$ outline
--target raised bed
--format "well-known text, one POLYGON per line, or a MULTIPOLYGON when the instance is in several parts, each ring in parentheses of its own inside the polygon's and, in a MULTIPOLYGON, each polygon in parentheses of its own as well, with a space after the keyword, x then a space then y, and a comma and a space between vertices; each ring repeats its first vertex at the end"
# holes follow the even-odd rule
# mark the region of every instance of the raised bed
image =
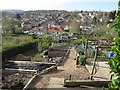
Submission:
POLYGON ((48 55, 51 60, 49 61, 51 62, 55 62, 59 65, 63 64, 65 60, 69 54, 69 46, 56 46, 52 47, 52 49, 48 51, 48 55))
POLYGON ((40 72, 45 69, 55 65, 55 63, 48 63, 38 62, 24 61, 10 61, 6 63, 5 68, 6 69, 12 69, 21 70, 19 69, 28 70, 37 70, 35 71, 40 72))
POLYGON ((106 80, 102 81, 98 81, 84 80, 73 80, 75 81, 71 80, 65 80, 64 82, 64 86, 67 87, 72 87, 76 88, 74 87, 81 88, 85 86, 87 87, 98 88, 102 88, 105 87, 103 88, 108 88, 108 82, 111 82, 109 81, 104 81, 106 80))
POLYGON ((5 89, 9 89, 14 90, 12 89, 16 90, 14 89, 18 90, 22 90, 24 87, 28 82, 34 75, 34 74, 29 73, 25 73, 17 71, 11 70, 13 71, 3 70, 2 73, 3 74, 2 77, 3 75, 2 80, 3 85, 2 88, 5 89))

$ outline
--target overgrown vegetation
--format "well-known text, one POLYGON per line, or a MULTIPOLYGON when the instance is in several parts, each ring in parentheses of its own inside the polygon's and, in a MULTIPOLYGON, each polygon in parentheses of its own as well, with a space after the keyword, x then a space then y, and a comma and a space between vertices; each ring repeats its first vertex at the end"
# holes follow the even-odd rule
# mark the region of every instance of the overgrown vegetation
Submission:
POLYGON ((43 38, 39 40, 38 47, 38 51, 42 52, 42 51, 50 49, 50 47, 51 43, 49 39, 43 37, 43 38))
POLYGON ((2 54, 3 61, 5 59, 8 59, 20 53, 22 53, 34 48, 34 49, 37 48, 38 42, 37 38, 36 40, 32 40, 28 41, 25 42, 20 44, 14 45, 3 47, 2 54))
POLYGON ((2 36, 2 46, 4 47, 18 44, 31 40, 32 40, 32 37, 27 35, 18 35, 13 37, 13 36, 8 35, 6 36, 2 36))
POLYGON ((107 24, 103 24, 105 25, 99 25, 91 29, 91 35, 87 37, 89 38, 100 39, 106 39, 112 41, 113 39, 113 38, 117 37, 117 32, 114 31, 114 29, 109 30, 111 29, 108 27, 107 28, 107 24), (113 35, 113 33, 114 33, 114 34, 113 35))
POLYGON ((113 45, 112 50, 114 54, 114 56, 111 61, 108 62, 109 65, 111 70, 110 72, 115 74, 112 76, 112 80, 109 84, 109 89, 112 90, 119 90, 120 88, 120 0, 118 4, 119 8, 117 12, 116 10, 115 20, 114 20, 116 24, 111 27, 116 29, 114 30, 117 31, 118 35, 118 36, 119 37, 114 39, 114 44, 113 42, 114 46, 113 45))
POLYGON ((75 40, 73 43, 78 46, 78 45, 85 44, 86 40, 87 39, 84 39, 80 40, 75 40))

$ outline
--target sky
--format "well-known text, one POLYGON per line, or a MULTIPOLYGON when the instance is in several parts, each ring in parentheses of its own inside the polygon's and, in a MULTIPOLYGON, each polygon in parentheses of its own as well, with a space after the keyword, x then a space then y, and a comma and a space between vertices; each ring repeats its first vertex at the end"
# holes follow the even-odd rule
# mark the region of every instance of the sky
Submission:
POLYGON ((67 10, 71 11, 78 10, 85 10, 89 11, 94 10, 109 11, 117 10, 118 9, 118 5, 117 4, 119 0, 1 0, 1 4, 0 7, 1 11, 3 9, 16 9, 28 11, 29 10, 67 10))

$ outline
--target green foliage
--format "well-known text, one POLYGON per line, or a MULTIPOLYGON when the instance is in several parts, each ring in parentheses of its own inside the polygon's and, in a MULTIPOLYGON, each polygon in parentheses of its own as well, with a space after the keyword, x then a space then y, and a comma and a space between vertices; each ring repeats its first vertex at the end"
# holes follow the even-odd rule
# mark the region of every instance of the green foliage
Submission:
POLYGON ((93 23, 95 25, 97 22, 97 18, 95 16, 92 21, 92 25, 93 23))
POLYGON ((21 53, 25 52, 29 50, 37 47, 38 40, 29 40, 31 41, 27 41, 23 43, 15 45, 3 47, 2 56, 3 60, 6 59, 8 59, 20 53, 21 53))
POLYGON ((95 56, 95 50, 92 50, 92 56, 95 56))
POLYGON ((77 45, 85 44, 86 40, 87 39, 84 39, 80 40, 76 40, 75 39, 74 44, 77 45))
POLYGON ((58 65, 60 65, 61 64, 61 60, 57 60, 55 63, 58 65))
POLYGON ((32 37, 33 39, 37 39, 37 35, 36 34, 32 34, 32 37))
POLYGON ((21 19, 21 18, 20 14, 16 14, 16 19, 21 19))
POLYGON ((77 54, 78 52, 80 55, 84 55, 84 48, 81 48, 83 47, 79 45, 79 46, 76 47, 77 54))
MULTIPOLYGON (((115 53, 114 56, 111 61, 108 62, 109 65, 111 70, 110 72, 112 73, 112 72, 116 75, 112 76, 112 82, 109 83, 109 89, 112 90, 116 90, 120 89, 120 12, 120 8, 119 9, 117 12, 116 10, 115 20, 114 20, 116 24, 111 27, 111 28, 115 28, 115 31, 119 32, 118 33, 118 38, 115 38, 114 40, 114 44, 113 42, 114 46, 112 48, 113 53, 115 53)), ((120 7, 120 2, 118 3, 119 7, 120 7)))
POLYGON ((25 80, 20 76, 17 76, 16 79, 19 83, 24 83, 25 80))
POLYGON ((15 36, 14 37, 12 36, 2 36, 2 43, 3 47, 14 45, 18 44, 18 41, 21 43, 31 40, 32 40, 32 37, 27 35, 19 35, 15 36))
POLYGON ((13 36, 15 34, 20 33, 24 33, 21 31, 23 31, 21 27, 21 20, 19 19, 20 20, 16 19, 3 19, 2 22, 3 35, 9 35, 13 36))
POLYGON ((111 29, 109 27, 105 27, 108 25, 100 25, 94 28, 92 28, 91 33, 92 31, 92 35, 90 35, 94 37, 87 36, 89 37, 87 38, 93 38, 96 39, 94 38, 99 39, 107 39, 112 41, 113 39, 113 38, 117 37, 117 32, 113 30, 115 29, 113 29, 109 30, 111 29), (114 33, 114 34, 113 35, 113 33, 114 33))
POLYGON ((43 56, 45 54, 43 53, 39 53, 41 54, 37 54, 36 56, 43 56))
POLYGON ((113 11, 109 13, 109 18, 111 19, 115 19, 115 12, 117 11, 113 11))
POLYGON ((32 60, 30 61, 36 62, 40 62, 40 60, 36 58, 32 58, 32 60))
POLYGON ((38 44, 38 50, 41 51, 47 50, 51 48, 50 47, 51 43, 49 39, 45 38, 44 38, 40 39, 40 40, 38 44))
MULTIPOLYGON (((72 33, 74 34, 70 37, 74 38, 78 38, 81 39, 82 37, 81 33, 79 32, 75 32, 77 33, 72 33)), ((81 29, 80 28, 80 30, 81 30, 81 29)))
POLYGON ((70 26, 70 31, 71 33, 75 33, 80 32, 80 23, 75 21, 77 20, 76 19, 72 19, 74 20, 70 23, 71 28, 70 26))
POLYGON ((78 61, 80 66, 81 65, 85 65, 85 57, 86 56, 83 55, 79 56, 78 61))

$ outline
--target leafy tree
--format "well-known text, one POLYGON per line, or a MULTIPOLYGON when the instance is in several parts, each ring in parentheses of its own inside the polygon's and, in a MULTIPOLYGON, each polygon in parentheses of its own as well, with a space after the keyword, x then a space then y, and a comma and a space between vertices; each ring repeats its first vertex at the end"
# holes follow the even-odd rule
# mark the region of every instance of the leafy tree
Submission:
POLYGON ((21 27, 20 20, 7 19, 3 19, 3 24, 2 22, 3 30, 4 34, 11 35, 15 34, 19 32, 22 33, 22 28, 21 27))
POLYGON ((93 23, 95 25, 97 22, 97 18, 95 16, 92 21, 92 25, 93 23))
POLYGON ((9 34, 15 34, 15 21, 13 20, 3 20, 3 26, 2 24, 3 28, 3 32, 9 34))
POLYGON ((75 18, 70 24, 70 31, 71 33, 75 33, 80 32, 80 23, 75 21, 77 20, 75 18))
POLYGON ((115 12, 117 11, 114 11, 109 13, 109 18, 111 19, 115 19, 115 12))
POLYGON ((20 14, 16 14, 16 19, 21 19, 21 18, 20 14))

